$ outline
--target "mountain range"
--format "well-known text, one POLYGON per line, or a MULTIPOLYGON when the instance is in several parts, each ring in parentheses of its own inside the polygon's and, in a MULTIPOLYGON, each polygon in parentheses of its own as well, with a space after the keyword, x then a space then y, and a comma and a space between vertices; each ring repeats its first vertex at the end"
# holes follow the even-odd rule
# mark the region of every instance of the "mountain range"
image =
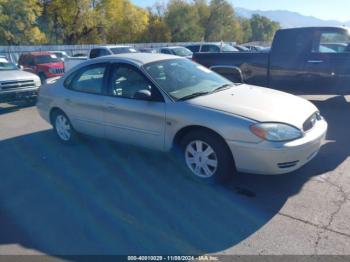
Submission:
POLYGON ((306 16, 299 13, 283 10, 273 10, 269 11, 255 10, 251 10, 243 8, 236 7, 235 10, 238 15, 247 18, 251 18, 252 15, 255 14, 261 15, 267 17, 272 20, 280 23, 282 28, 300 27, 307 26, 350 26, 350 21, 344 22, 333 20, 324 20, 311 16, 306 16))

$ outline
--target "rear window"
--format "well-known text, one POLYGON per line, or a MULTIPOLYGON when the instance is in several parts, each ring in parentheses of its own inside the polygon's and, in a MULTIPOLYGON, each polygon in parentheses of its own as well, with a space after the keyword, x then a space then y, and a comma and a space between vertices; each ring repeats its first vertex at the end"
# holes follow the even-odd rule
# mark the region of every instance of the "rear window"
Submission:
POLYGON ((313 37, 313 34, 308 31, 304 31, 298 30, 298 32, 296 31, 291 30, 288 30, 284 31, 280 31, 276 33, 276 36, 274 41, 273 42, 273 46, 272 48, 274 53, 281 53, 290 54, 303 53, 311 49, 311 45, 313 37))

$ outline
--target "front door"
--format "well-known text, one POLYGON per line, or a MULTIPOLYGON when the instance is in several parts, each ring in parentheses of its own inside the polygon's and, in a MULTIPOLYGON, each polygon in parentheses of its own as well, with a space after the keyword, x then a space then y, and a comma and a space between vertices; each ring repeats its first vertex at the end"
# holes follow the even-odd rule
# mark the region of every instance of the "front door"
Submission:
POLYGON ((165 120, 165 104, 164 99, 157 88, 147 79, 139 69, 132 65, 122 63, 112 64, 108 85, 108 95, 105 102, 106 110, 105 109, 104 120, 106 133, 106 137, 122 142, 133 144, 159 150, 163 150, 164 146, 165 120), (142 91, 151 93, 151 98, 143 100, 135 97, 136 92, 142 91))

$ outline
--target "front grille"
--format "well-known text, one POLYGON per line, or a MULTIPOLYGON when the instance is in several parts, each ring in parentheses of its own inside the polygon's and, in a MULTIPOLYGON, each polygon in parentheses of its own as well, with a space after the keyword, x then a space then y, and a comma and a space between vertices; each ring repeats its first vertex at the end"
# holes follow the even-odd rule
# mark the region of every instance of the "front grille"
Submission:
POLYGON ((303 129, 305 132, 311 130, 313 128, 317 121, 321 120, 322 118, 319 112, 317 112, 313 114, 304 122, 303 127, 303 129))
POLYGON ((64 74, 64 68, 52 68, 51 71, 52 73, 57 74, 64 74))
POLYGON ((34 80, 16 80, 14 81, 9 81, 1 82, 0 85, 0 90, 6 90, 20 88, 30 88, 35 87, 35 83, 34 80))
POLYGON ((298 164, 297 163, 300 161, 298 160, 294 161, 281 163, 278 163, 278 167, 282 169, 289 168, 294 166, 298 164))

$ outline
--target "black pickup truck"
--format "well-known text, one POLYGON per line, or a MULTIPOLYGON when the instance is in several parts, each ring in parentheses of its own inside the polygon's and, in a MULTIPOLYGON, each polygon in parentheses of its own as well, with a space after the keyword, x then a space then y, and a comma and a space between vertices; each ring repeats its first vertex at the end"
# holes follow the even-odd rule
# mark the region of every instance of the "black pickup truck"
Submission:
POLYGON ((350 94, 350 35, 348 29, 341 27, 306 27, 302 28, 283 29, 276 32, 270 52, 253 53, 245 52, 215 53, 194 53, 193 60, 217 72, 235 82, 241 82, 273 88, 294 93, 314 93, 350 94))

